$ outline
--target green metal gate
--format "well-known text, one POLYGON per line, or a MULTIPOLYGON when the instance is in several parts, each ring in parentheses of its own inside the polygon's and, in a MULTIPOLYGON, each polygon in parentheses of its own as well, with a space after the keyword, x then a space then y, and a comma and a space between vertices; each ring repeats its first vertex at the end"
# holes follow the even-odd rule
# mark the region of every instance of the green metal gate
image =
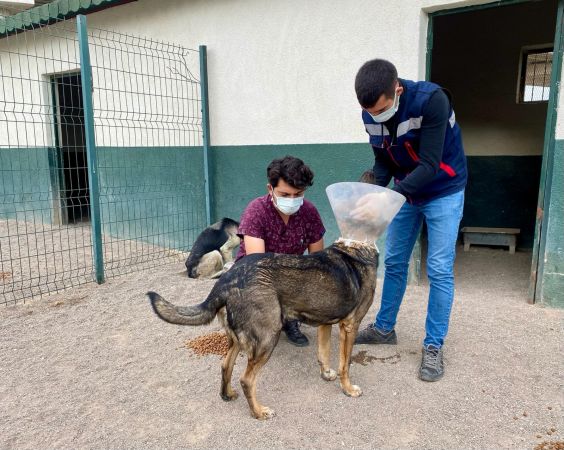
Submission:
POLYGON ((13 304, 22 299, 121 274, 182 260, 198 234, 210 221, 210 209, 207 128, 202 111, 206 94, 206 80, 205 47, 189 49, 177 45, 106 30, 87 28, 85 16, 43 26, 30 15, 20 14, 0 19, 0 227, 0 303, 13 304))

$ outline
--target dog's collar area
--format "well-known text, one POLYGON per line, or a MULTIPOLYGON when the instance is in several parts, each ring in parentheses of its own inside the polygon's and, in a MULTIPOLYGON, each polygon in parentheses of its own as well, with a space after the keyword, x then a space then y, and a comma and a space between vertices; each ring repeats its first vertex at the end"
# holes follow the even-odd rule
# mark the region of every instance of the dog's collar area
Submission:
POLYGON ((363 246, 368 246, 376 248, 377 251, 379 249, 378 248, 375 241, 369 242, 371 241, 363 241, 340 237, 336 242, 338 243, 342 243, 346 246, 348 247, 363 246))

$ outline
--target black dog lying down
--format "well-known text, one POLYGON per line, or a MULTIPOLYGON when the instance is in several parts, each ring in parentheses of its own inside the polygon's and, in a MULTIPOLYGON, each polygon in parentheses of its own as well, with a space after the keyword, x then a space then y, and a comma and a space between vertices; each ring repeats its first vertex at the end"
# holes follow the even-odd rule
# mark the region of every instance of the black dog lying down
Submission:
POLYGON ((190 278, 197 278, 201 276, 217 277, 222 273, 225 265, 233 260, 233 249, 239 245, 240 239, 237 235, 239 223, 233 219, 227 218, 222 218, 221 220, 211 225, 202 231, 196 240, 185 263, 190 278))
POLYGON ((231 386, 232 371, 239 351, 246 352, 248 359, 247 367, 241 378, 241 384, 253 416, 259 419, 267 419, 275 415, 271 409, 260 404, 256 397, 257 374, 269 359, 278 341, 284 318, 291 320, 296 319, 318 328, 318 357, 322 379, 332 381, 339 376, 341 388, 346 395, 353 397, 361 396, 361 389, 351 383, 349 376, 349 365, 354 342, 360 323, 373 302, 378 258, 377 248, 372 244, 353 241, 339 240, 328 248, 310 255, 293 255, 266 253, 249 255, 238 262, 219 279, 205 301, 201 304, 181 307, 171 304, 154 292, 147 292, 155 312, 162 320, 175 324, 196 326, 210 323, 217 315, 222 322, 230 343, 229 350, 222 364, 221 397, 227 401, 236 399, 238 395, 231 386), (338 373, 330 368, 330 346, 331 324, 340 323, 340 359, 338 373))

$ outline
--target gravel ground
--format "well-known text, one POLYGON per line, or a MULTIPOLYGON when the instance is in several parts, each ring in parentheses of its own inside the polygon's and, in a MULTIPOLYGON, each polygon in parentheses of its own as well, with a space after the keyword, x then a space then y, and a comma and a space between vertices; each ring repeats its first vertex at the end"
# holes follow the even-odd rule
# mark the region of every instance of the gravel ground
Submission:
MULTIPOLYGON (((397 325, 398 346, 356 346, 351 370, 353 382, 362 387, 364 395, 356 400, 342 395, 337 382, 325 382, 319 377, 314 346, 294 348, 283 337, 258 381, 258 398, 278 413, 272 420, 263 422, 252 419, 243 396, 228 404, 219 397, 220 359, 217 355, 197 356, 184 346, 187 340, 221 329, 215 320, 210 326, 192 328, 169 325, 154 317, 144 293, 150 289, 179 304, 193 304, 202 301, 215 282, 187 279, 181 258, 172 264, 115 278, 102 285, 85 285, 21 305, 0 308, 0 353, 0 448, 34 449, 39 448, 361 448, 532 448, 544 441, 562 442, 564 436, 562 330, 564 312, 526 304, 530 253, 519 252, 512 256, 505 250, 473 247, 468 253, 460 250, 457 265, 457 292, 445 354, 446 376, 438 383, 424 383, 417 379, 428 286, 409 286, 397 325)), ((240 356, 234 371, 234 381, 240 377, 246 361, 240 356)), ((371 322, 379 302, 380 285, 375 303, 363 323, 371 322)), ((333 328, 333 367, 337 360, 337 329, 333 328)), ((303 330, 316 344, 315 328, 304 326, 303 330)))
MULTIPOLYGON (((74 287, 91 282, 95 279, 92 257, 91 228, 90 222, 58 226, 37 222, 7 220, 0 220, 0 304, 16 304, 27 298, 74 287)), ((126 239, 103 235, 103 256, 106 278, 143 269, 149 269, 180 257, 186 258, 186 254, 138 240, 126 239)), ((150 237, 157 240, 157 234, 150 237)))

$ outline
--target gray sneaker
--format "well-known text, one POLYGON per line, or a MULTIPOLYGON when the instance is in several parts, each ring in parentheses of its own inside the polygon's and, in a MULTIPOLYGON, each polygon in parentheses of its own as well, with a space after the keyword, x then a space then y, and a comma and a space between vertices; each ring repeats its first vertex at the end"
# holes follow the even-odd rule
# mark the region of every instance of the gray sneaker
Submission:
POLYGON ((437 348, 433 346, 429 346, 422 349, 422 360, 419 372, 420 380, 431 382, 440 380, 444 376, 443 353, 442 348, 437 348))
POLYGON ((389 332, 385 333, 381 332, 376 328, 374 324, 371 324, 364 329, 360 331, 357 335, 354 344, 386 344, 397 345, 397 337, 394 329, 389 332))

